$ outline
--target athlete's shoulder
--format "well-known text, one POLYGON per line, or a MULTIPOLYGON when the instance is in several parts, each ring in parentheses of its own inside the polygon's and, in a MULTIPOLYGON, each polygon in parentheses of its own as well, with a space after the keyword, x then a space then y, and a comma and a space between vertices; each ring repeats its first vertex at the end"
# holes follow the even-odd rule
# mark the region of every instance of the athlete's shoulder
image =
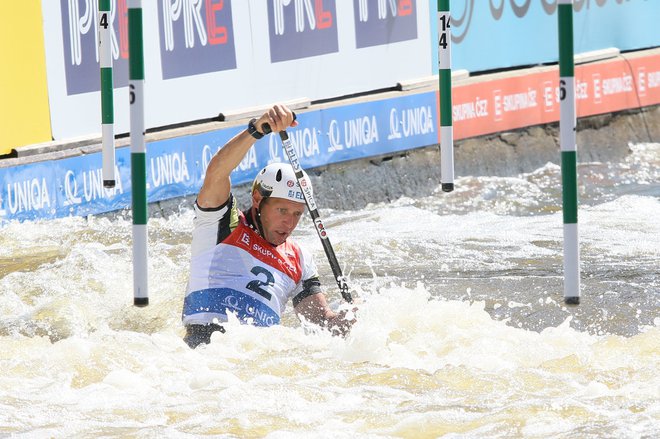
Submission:
POLYGON ((287 253, 294 253, 299 256, 303 253, 307 253, 307 250, 294 239, 288 238, 281 246, 282 250, 287 253))
POLYGON ((286 254, 290 256, 295 254, 295 258, 298 262, 306 274, 304 278, 307 279, 315 274, 317 270, 312 252, 305 246, 292 239, 288 239, 282 246, 286 245, 285 250, 286 254))

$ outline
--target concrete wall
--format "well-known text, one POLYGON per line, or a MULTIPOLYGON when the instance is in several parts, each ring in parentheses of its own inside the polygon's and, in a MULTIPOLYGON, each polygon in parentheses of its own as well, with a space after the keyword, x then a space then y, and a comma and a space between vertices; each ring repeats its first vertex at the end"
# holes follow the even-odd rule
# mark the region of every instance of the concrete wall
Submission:
MULTIPOLYGON (((314 186, 315 196, 320 208, 355 210, 363 208, 368 204, 395 200, 403 196, 410 197, 428 196, 438 190, 440 182, 440 154, 437 145, 408 151, 401 154, 334 164, 330 166, 308 170, 314 186)), ((455 173, 457 178, 464 176, 511 176, 535 170, 549 162, 560 164, 558 123, 528 127, 519 130, 458 141, 455 145, 455 173)), ((639 110, 596 116, 578 120, 578 159, 580 163, 599 161, 620 161, 630 152, 629 143, 660 142, 660 105, 639 110)), ((150 207, 152 215, 166 215, 174 210, 193 205, 194 196, 156 203, 150 207)), ((246 207, 250 204, 249 193, 250 185, 243 184, 233 189, 241 206, 246 207)))

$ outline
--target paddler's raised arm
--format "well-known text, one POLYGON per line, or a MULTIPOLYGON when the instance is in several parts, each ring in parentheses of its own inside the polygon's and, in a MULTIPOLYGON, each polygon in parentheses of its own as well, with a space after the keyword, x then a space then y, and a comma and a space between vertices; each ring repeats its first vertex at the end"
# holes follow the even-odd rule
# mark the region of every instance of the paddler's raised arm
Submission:
POLYGON ((220 206, 228 200, 231 190, 230 173, 238 166, 257 139, 263 136, 262 124, 268 123, 274 133, 298 125, 294 120, 293 112, 284 105, 275 104, 258 119, 252 123, 253 128, 243 130, 227 142, 227 144, 214 155, 207 168, 205 178, 197 198, 197 204, 202 208, 215 208, 220 206))

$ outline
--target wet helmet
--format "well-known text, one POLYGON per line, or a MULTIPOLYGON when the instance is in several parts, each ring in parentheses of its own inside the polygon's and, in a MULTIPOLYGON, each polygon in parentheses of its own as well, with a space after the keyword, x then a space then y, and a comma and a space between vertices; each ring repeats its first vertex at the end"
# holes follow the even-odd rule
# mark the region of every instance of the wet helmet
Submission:
MULTIPOLYGON (((252 194, 256 189, 265 199, 269 197, 285 199, 300 203, 305 204, 305 199, 302 191, 297 181, 295 174, 291 165, 284 163, 273 163, 268 165, 260 171, 258 173, 254 180, 252 188, 252 194)), ((312 189, 308 175, 303 170, 303 186, 308 186, 311 195, 312 189)))

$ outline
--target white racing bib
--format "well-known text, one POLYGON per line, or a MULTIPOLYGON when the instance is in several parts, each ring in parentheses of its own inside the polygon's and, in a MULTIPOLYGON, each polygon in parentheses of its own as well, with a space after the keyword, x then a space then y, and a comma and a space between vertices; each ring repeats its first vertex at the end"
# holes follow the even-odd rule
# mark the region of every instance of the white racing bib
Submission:
MULTIPOLYGON (((316 275, 316 268, 311 257, 305 254, 297 244, 288 240, 275 248, 244 223, 242 217, 233 231, 220 244, 204 249, 193 246, 189 284, 184 301, 182 320, 184 325, 218 323, 227 322, 227 313, 231 312, 237 316, 240 321, 258 326, 269 326, 278 324, 288 301, 302 290, 302 280, 316 275)), ((218 211, 215 217, 223 217, 218 211)))

